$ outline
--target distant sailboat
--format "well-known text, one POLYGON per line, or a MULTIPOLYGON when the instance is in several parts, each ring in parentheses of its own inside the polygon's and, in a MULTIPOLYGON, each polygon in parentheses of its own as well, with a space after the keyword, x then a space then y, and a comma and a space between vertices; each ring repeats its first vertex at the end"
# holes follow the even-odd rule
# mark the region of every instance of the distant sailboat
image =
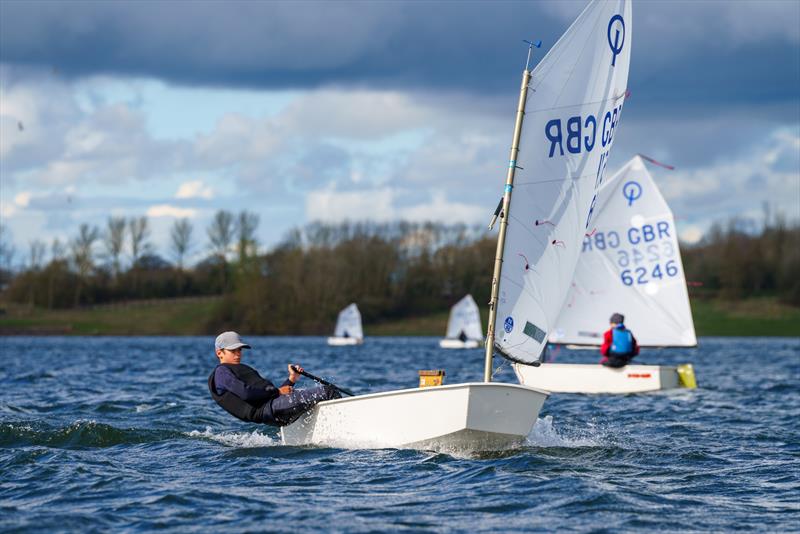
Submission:
MULTIPOLYGON (((567 300, 549 337, 549 343, 596 348, 600 346, 611 315, 618 311, 626 316, 625 324, 632 331, 641 347, 695 347, 697 343, 673 215, 641 158, 637 155, 600 188, 594 225, 583 239, 583 248, 567 300)), ((667 366, 630 364, 617 369, 594 364, 546 363, 537 368, 515 364, 515 370, 521 383, 555 392, 586 393, 631 393, 696 386, 691 365, 667 366)))
POLYGON ((327 339, 328 345, 337 346, 355 345, 363 343, 364 336, 362 326, 361 315, 356 304, 352 303, 341 311, 338 316, 333 336, 327 339))
POLYGON ((445 339, 440 340, 440 347, 448 349, 467 349, 480 347, 483 341, 482 331, 479 308, 471 295, 466 295, 452 307, 450 312, 445 339))
POLYGON ((511 361, 537 363, 568 289, 580 251, 584 229, 591 219, 596 190, 603 181, 603 172, 626 91, 630 56, 631 0, 592 1, 533 71, 524 68, 503 197, 498 212, 502 212, 492 283, 483 381, 385 392, 320 402, 306 416, 280 430, 285 445, 323 445, 349 447, 403 447, 441 450, 478 451, 501 449, 521 444, 531 431, 548 393, 521 385, 491 382, 494 350, 511 361), (535 226, 537 218, 550 220, 552 226, 535 226), (499 313, 501 334, 494 336, 499 313), (523 178, 515 184, 517 170, 523 178), (521 144, 524 119, 526 134, 521 144))

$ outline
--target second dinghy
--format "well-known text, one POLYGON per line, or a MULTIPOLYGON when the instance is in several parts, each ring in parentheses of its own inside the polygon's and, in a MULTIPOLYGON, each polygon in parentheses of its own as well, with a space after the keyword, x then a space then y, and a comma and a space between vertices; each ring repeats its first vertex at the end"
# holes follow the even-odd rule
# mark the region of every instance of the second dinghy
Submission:
POLYGON ((447 349, 470 349, 480 347, 483 341, 481 326, 479 309, 475 301, 471 295, 466 295, 452 307, 450 312, 445 339, 440 340, 440 347, 447 349))
POLYGON ((318 403, 306 416, 280 429, 285 445, 318 445, 368 447, 410 447, 473 452, 508 448, 522 443, 532 430, 547 393, 531 387, 491 382, 494 350, 508 360, 534 364, 539 359, 549 331, 564 300, 580 250, 581 238, 593 207, 593 196, 603 177, 604 162, 608 154, 626 90, 630 56, 631 0, 592 1, 532 72, 529 68, 531 51, 541 43, 530 43, 528 61, 523 73, 503 197, 497 214, 502 213, 492 283, 483 382, 468 383, 384 392, 318 403), (512 199, 516 169, 524 170, 519 193, 512 199), (534 228, 536 218, 553 220, 553 227, 534 228), (495 340, 495 327, 499 312, 503 334, 495 340), (527 133, 521 146, 523 120, 527 133), (526 112, 530 88, 531 110, 526 112), (573 134, 583 128, 584 135, 573 134))
MULTIPOLYGON (((584 237, 581 255, 568 296, 549 339, 550 343, 598 349, 603 341, 603 330, 613 312, 621 311, 627 317, 625 324, 631 329, 641 347, 695 347, 697 343, 673 215, 641 158, 637 155, 601 187, 594 228, 584 237)), ((696 386, 692 364, 670 366, 631 364, 621 368, 611 368, 596 364, 545 363, 538 367, 514 365, 520 383, 554 392, 626 394, 696 386)))
POLYGON ((333 336, 327 339, 328 344, 332 346, 342 346, 362 344, 364 338, 360 311, 354 302, 341 311, 338 316, 333 336))

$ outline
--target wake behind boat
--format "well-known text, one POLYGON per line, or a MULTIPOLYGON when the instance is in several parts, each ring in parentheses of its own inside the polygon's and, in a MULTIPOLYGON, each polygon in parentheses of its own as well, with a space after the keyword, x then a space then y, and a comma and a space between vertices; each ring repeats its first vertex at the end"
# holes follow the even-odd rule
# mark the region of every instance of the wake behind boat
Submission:
POLYGON ((505 448, 522 442, 532 430, 547 393, 531 387, 491 382, 494 351, 510 361, 537 363, 568 289, 570 279, 561 279, 560 272, 574 273, 585 225, 591 219, 597 187, 602 183, 604 167, 626 91, 630 56, 631 0, 592 1, 533 71, 530 67, 531 52, 542 43, 529 43, 528 63, 523 72, 510 155, 502 199, 496 214, 501 220, 493 272, 483 382, 386 392, 318 403, 305 418, 282 428, 282 438, 286 444, 331 445, 346 443, 361 447, 414 447, 444 450, 481 451, 505 448), (524 174, 517 196, 512 196, 517 169, 524 174), (533 228, 537 218, 552 220, 552 227, 533 228), (502 335, 494 337, 498 314, 502 317, 502 335), (523 122, 528 133, 521 145, 523 122), (530 88, 532 109, 526 112, 530 88), (576 128, 586 128, 582 136, 574 133, 576 128), (506 256, 508 268, 502 267, 506 256))
MULTIPOLYGON (((559 315, 556 327, 549 337, 550 343, 598 349, 603 341, 603 333, 597 330, 615 310, 625 310, 626 322, 642 347, 695 347, 697 343, 673 215, 641 158, 636 155, 602 187, 595 227, 584 237, 583 248, 567 300, 559 315)), ((521 365, 514 365, 520 383, 554 392, 626 394, 696 386, 692 364, 673 366, 647 365, 628 365, 620 369, 612 369, 596 364, 545 363, 537 368, 521 365)))

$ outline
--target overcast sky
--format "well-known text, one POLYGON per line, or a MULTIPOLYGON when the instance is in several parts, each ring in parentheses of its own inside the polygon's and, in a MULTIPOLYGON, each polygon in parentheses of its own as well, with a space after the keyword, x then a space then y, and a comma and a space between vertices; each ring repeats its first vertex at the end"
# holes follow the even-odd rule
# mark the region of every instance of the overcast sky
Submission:
MULTIPOLYGON (((527 50, 521 39, 542 39, 544 53, 585 6, 585 1, 159 2, 0 1, 0 215, 22 259, 31 240, 71 239, 82 222, 104 227, 109 215, 149 216, 158 253, 169 259, 168 232, 176 217, 194 220, 196 258, 205 251, 208 220, 219 209, 252 211, 260 215, 259 238, 263 248, 276 244, 288 229, 315 220, 371 219, 487 223, 502 192, 520 80, 527 50)), ((674 211, 683 238, 696 241, 711 223, 737 215, 761 218, 764 204, 794 220, 800 218, 800 1, 647 1, 634 2, 629 97, 617 132, 608 170, 614 171, 639 152, 676 167, 675 172, 653 167, 652 173, 674 211)))

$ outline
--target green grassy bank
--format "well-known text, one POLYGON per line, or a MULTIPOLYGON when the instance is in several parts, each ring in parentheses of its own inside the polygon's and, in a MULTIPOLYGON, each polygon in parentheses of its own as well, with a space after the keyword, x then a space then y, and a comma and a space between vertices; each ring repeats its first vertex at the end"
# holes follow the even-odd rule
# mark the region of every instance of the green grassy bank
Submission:
POLYGON ((0 334, 81 335, 196 335, 208 333, 208 320, 221 298, 161 300, 112 305, 70 310, 49 310, 16 306, 0 305, 5 311, 0 317, 0 334))
MULTIPOLYGON (((149 301, 76 310, 47 310, 0 304, 4 312, 0 316, 0 334, 5 335, 197 335, 216 333, 209 321, 215 306, 220 302, 220 298, 202 298, 149 301)), ((739 301, 693 300, 692 306, 697 336, 800 336, 800 308, 783 305, 774 298, 759 298, 739 301)), ((365 325, 365 334, 369 336, 400 336, 419 335, 442 336, 447 328, 447 311, 435 314, 398 320, 373 322, 365 325)), ((483 325, 487 320, 487 312, 482 310, 483 325)))

